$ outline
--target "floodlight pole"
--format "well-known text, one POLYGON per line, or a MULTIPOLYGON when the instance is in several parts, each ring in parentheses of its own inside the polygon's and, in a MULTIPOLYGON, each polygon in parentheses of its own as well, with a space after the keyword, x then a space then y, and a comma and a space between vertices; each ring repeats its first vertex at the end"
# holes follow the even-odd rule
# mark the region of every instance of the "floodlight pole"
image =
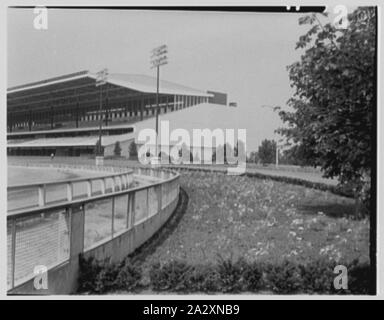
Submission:
POLYGON ((157 83, 156 100, 156 146, 155 150, 156 154, 155 157, 158 157, 158 137, 159 135, 158 130, 159 112, 159 78, 160 74, 159 69, 160 71, 160 67, 158 64, 157 69, 157 83))
POLYGON ((103 70, 97 73, 96 82, 96 87, 100 85, 100 98, 99 111, 98 113, 100 118, 99 121, 99 134, 97 146, 96 151, 96 163, 98 166, 98 163, 102 163, 102 121, 103 123, 102 116, 102 98, 103 100, 102 86, 107 83, 106 78, 107 80, 107 73, 108 73, 107 69, 103 69, 103 70))
POLYGON ((167 64, 167 58, 166 54, 167 52, 167 48, 166 44, 156 48, 152 50, 152 54, 151 59, 152 67, 150 68, 156 67, 157 71, 157 75, 156 96, 156 136, 155 153, 156 153, 152 159, 154 164, 159 162, 158 161, 159 143, 159 115, 160 111, 159 100, 159 92, 160 66, 167 64))
POLYGON ((102 85, 100 85, 100 98, 99 111, 99 115, 100 119, 99 120, 99 135, 98 139, 97 154, 96 156, 100 156, 102 151, 101 145, 102 141, 102 85))

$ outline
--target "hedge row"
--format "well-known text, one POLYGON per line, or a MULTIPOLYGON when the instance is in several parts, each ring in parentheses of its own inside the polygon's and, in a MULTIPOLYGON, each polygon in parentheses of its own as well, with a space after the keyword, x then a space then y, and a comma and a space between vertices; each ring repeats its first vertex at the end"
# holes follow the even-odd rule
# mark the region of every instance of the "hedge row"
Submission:
POLYGON ((156 263, 149 267, 149 279, 144 286, 143 281, 143 271, 139 265, 132 265, 128 259, 116 266, 107 262, 97 263, 94 259, 86 260, 82 259, 79 292, 98 293, 104 293, 119 290, 131 292, 148 289, 158 292, 197 293, 239 293, 243 292, 254 293, 297 294, 369 294, 374 280, 368 264, 362 264, 355 260, 347 264, 348 289, 335 290, 334 285, 334 279, 338 275, 334 273, 335 263, 327 260, 319 260, 304 264, 299 264, 287 260, 279 264, 275 264, 259 262, 248 262, 242 259, 236 261, 221 259, 216 263, 197 265, 192 265, 182 261, 171 261, 164 264, 156 263))
MULTIPOLYGON (((287 183, 295 185, 303 186, 309 188, 317 189, 323 191, 328 191, 334 194, 347 197, 354 198, 354 187, 352 184, 346 185, 332 185, 320 182, 316 182, 307 180, 300 178, 291 177, 282 175, 280 176, 257 172, 245 172, 246 177, 252 177, 262 179, 269 179, 274 181, 287 183)), ((180 170, 185 170, 205 172, 211 172, 226 173, 226 168, 214 168, 216 167, 208 168, 185 166, 169 166, 173 169, 180 170)))

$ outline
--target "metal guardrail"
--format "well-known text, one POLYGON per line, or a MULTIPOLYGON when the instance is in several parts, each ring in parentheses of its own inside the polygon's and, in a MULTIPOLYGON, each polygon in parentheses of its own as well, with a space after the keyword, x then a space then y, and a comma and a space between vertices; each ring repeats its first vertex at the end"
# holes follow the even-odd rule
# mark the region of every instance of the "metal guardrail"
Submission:
MULTIPOLYGON (((11 186, 7 188, 8 196, 16 193, 20 194, 27 193, 31 194, 35 201, 28 201, 21 201, 25 205, 10 209, 8 206, 8 214, 11 215, 19 212, 22 210, 36 206, 43 207, 51 202, 66 201, 71 201, 76 197, 92 197, 95 190, 94 182, 99 182, 99 193, 104 194, 111 192, 115 192, 119 190, 124 190, 128 188, 132 182, 132 175, 133 171, 132 169, 112 174, 110 173, 100 176, 94 177, 67 179, 56 181, 41 183, 35 183, 11 186), (48 191, 54 191, 59 194, 64 190, 66 194, 59 199, 55 199, 52 201, 48 201, 47 196, 48 191), (75 195, 74 186, 82 183, 86 186, 82 188, 82 194, 75 195), (108 179, 111 183, 108 189, 107 187, 108 179)), ((79 170, 79 167, 66 167, 69 168, 79 170)))
MULTIPOLYGON (((133 171, 135 175, 146 176, 155 178, 150 184, 126 189, 120 187, 119 177, 126 177, 127 171, 110 175, 116 183, 112 192, 94 195, 89 187, 88 179, 77 179, 88 184, 86 198, 73 198, 72 189, 67 190, 69 194, 65 202, 54 203, 41 202, 42 205, 13 212, 7 216, 7 256, 8 260, 7 271, 8 290, 9 290, 30 280, 34 277, 35 268, 42 265, 49 269, 53 268, 69 260, 75 247, 80 245, 84 253, 124 233, 155 215, 175 201, 179 194, 179 174, 169 170, 162 170, 147 168, 138 168, 133 171), (76 209, 83 211, 83 220, 74 225, 76 209), (82 229, 83 239, 74 239, 78 232, 72 228, 82 229)), ((32 187, 44 188, 40 184, 27 186, 32 187)), ((65 181, 65 185, 69 184, 73 181, 65 181)))

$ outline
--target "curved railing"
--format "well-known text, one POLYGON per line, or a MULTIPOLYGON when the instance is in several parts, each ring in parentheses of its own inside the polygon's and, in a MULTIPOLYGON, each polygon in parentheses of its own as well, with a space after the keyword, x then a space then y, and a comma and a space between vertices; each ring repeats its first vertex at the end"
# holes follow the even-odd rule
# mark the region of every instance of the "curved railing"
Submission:
MULTIPOLYGON (((79 263, 79 254, 86 256, 93 256, 99 259, 109 258, 118 262, 146 241, 164 224, 176 207, 179 193, 179 174, 169 170, 145 168, 139 168, 128 171, 125 167, 117 170, 126 170, 105 176, 90 179, 105 181, 104 192, 93 192, 93 183, 89 184, 89 179, 76 179, 76 182, 85 183, 86 196, 74 196, 73 189, 74 180, 58 182, 54 185, 66 186, 67 198, 57 202, 41 202, 37 206, 14 210, 8 213, 7 222, 8 286, 9 293, 45 293, 35 288, 34 279, 42 269, 48 272, 48 293, 69 293, 76 289, 79 263), (126 185, 134 177, 146 177, 144 185, 126 185), (114 182, 109 193, 105 179, 110 179, 114 182)), ((38 194, 44 194, 53 183, 46 183, 45 186, 33 184, 26 187, 34 189, 42 189, 38 194)))
MULTIPOLYGON (((37 206, 43 207, 49 204, 66 201, 71 201, 78 198, 91 197, 96 194, 104 194, 126 189, 130 187, 133 181, 133 169, 126 170, 114 173, 106 172, 102 170, 103 174, 93 177, 88 177, 69 179, 40 183, 33 183, 9 186, 7 189, 8 201, 8 214, 13 214, 25 209, 37 206), (24 195, 24 199, 20 199, 20 195, 24 195)), ((78 170, 92 170, 92 167, 74 166, 66 166, 65 169, 78 170)), ((54 166, 50 168, 58 169, 63 168, 63 166, 54 166)), ((95 167, 99 172, 100 168, 95 167)))

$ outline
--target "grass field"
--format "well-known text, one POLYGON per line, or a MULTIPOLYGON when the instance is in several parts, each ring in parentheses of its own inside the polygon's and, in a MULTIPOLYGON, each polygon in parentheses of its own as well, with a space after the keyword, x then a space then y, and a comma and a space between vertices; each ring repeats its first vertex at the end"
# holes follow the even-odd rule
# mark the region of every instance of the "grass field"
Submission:
POLYGON ((217 261, 219 255, 225 258, 234 258, 243 257, 250 260, 277 262, 287 258, 300 263, 323 257, 335 262, 350 261, 356 258, 364 262, 369 261, 369 219, 354 220, 354 200, 325 192, 268 180, 263 180, 240 176, 229 176, 222 174, 211 174, 191 171, 182 173, 181 184, 189 196, 188 208, 179 224, 173 232, 154 253, 145 259, 144 266, 148 266, 157 261, 184 260, 193 264, 217 261))

